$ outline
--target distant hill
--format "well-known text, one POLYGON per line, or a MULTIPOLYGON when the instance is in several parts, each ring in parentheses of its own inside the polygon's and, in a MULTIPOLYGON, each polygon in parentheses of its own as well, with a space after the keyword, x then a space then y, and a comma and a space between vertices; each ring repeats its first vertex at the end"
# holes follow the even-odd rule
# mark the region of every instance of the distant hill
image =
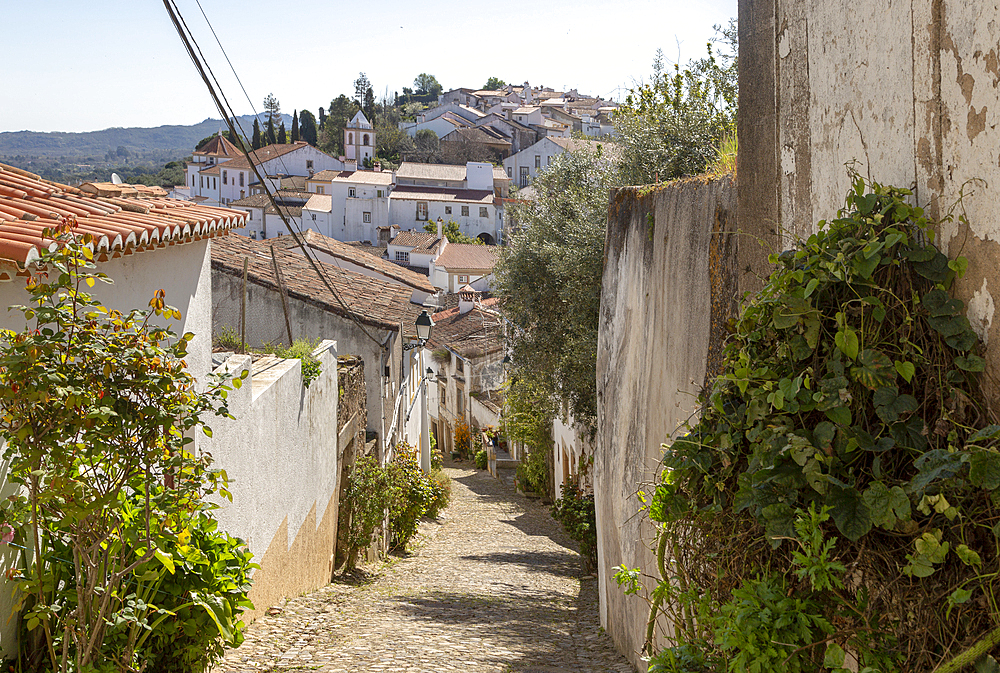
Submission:
MULTIPOLYGON (((170 125, 153 128, 111 128, 98 131, 78 133, 21 131, 0 133, 0 158, 21 156, 54 158, 59 157, 74 158, 103 157, 108 152, 124 145, 132 156, 170 156, 179 158, 190 154, 198 141, 219 131, 223 123, 217 119, 207 119, 199 124, 185 126, 170 125)), ((246 115, 239 118, 246 135, 252 135, 253 115, 246 115)), ((287 131, 291 132, 291 115, 283 115, 287 131)))

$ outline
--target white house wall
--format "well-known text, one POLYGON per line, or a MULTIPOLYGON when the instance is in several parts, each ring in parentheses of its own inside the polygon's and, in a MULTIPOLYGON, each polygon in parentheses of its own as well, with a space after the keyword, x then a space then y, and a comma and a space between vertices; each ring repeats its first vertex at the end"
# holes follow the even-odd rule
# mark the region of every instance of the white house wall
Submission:
MULTIPOLYGON (((338 386, 336 342, 325 340, 315 352, 323 369, 307 389, 303 385, 300 360, 265 359, 255 364, 253 376, 240 388, 231 391, 227 400, 234 419, 217 419, 212 421, 213 437, 201 439, 201 447, 212 453, 217 467, 227 470, 233 502, 221 500, 217 514, 221 529, 246 540, 258 564, 250 597, 257 609, 248 616, 256 617, 283 599, 328 584, 333 570, 333 557, 337 536, 339 470, 338 429, 338 386)), ((249 355, 234 355, 222 367, 235 375, 251 366, 249 355)))

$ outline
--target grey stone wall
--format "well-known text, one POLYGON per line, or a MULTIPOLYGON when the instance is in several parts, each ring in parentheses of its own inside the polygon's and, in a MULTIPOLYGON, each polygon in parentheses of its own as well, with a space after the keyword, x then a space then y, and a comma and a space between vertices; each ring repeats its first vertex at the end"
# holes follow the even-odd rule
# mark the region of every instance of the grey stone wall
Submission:
MULTIPOLYGON (((657 475, 662 443, 669 441, 680 424, 696 412, 696 395, 717 367, 729 319, 737 308, 740 285, 755 282, 740 260, 760 257, 760 247, 752 237, 741 237, 736 228, 736 191, 731 177, 695 178, 654 187, 616 189, 612 194, 605 254, 597 362, 598 426, 594 471, 599 553, 599 585, 602 623, 619 649, 638 668, 644 668, 640 658, 648 612, 647 604, 639 596, 625 596, 613 580, 611 567, 623 564, 655 574, 655 559, 650 547, 654 537, 652 527, 641 513, 637 492, 647 490, 657 475)), ((660 637, 669 632, 668 624, 659 624, 660 637)))

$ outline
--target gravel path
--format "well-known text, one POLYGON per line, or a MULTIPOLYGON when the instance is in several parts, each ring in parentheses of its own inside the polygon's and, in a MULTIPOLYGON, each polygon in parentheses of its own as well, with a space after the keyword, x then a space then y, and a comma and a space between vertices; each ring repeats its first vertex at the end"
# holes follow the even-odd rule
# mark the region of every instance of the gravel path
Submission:
POLYGON ((371 568, 365 581, 337 581, 315 592, 285 602, 278 614, 264 616, 249 627, 243 646, 228 653, 215 672, 318 670, 327 673, 357 671, 544 673, 634 672, 625 659, 614 651, 610 639, 599 626, 596 579, 581 575, 576 547, 549 514, 547 507, 525 498, 486 473, 457 466, 445 467, 452 480, 452 503, 436 522, 424 522, 408 556, 371 568))

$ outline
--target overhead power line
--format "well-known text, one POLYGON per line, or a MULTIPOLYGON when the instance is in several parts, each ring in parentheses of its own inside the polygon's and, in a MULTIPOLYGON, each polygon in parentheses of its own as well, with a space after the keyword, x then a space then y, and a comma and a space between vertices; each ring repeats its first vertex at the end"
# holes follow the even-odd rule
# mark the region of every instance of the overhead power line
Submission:
MULTIPOLYGON (((183 18, 174 0, 163 0, 164 5, 177 32, 191 60, 208 90, 217 108, 227 124, 233 136, 237 136, 234 120, 238 124, 235 114, 226 99, 221 87, 211 70, 194 37, 183 18)), ((326 287, 349 317, 367 337, 384 351, 388 349, 387 344, 383 344, 367 330, 352 308, 345 303, 311 253, 305 241, 305 236, 300 227, 290 222, 285 213, 279 206, 267 180, 262 176, 244 141, 240 148, 261 185, 269 201, 289 231, 294 231, 296 240, 303 254, 326 287)))

